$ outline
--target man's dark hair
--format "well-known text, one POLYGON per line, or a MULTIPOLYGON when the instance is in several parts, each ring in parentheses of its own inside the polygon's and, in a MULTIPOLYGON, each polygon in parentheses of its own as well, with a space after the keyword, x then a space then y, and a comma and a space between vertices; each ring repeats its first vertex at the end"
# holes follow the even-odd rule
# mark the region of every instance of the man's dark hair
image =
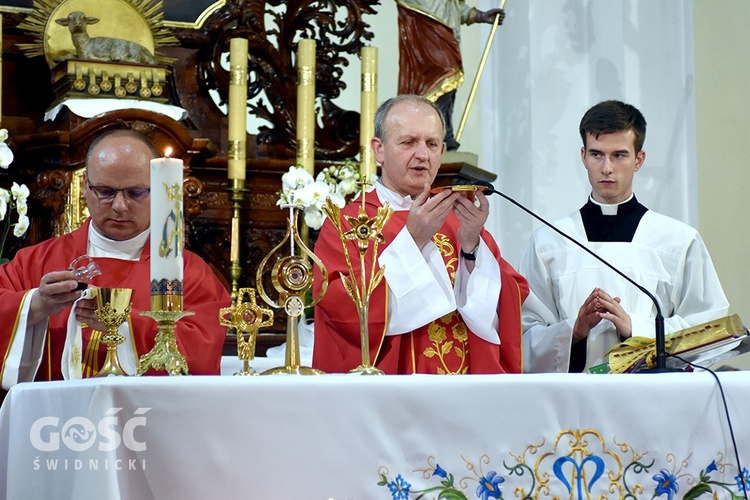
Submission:
POLYGON ((384 142, 386 141, 385 132, 385 121, 390 110, 397 104, 401 102, 419 103, 434 109, 441 121, 442 130, 441 140, 445 135, 446 123, 444 115, 435 103, 423 96, 411 94, 401 94, 387 100, 380 105, 376 112, 374 119, 374 136, 379 138, 384 142))
POLYGON ((147 137, 140 133, 130 129, 113 129, 115 130, 110 130, 102 134, 92 141, 88 149, 86 157, 86 165, 87 167, 96 148, 103 140, 114 137, 128 137, 147 146, 152 154, 152 158, 158 158, 159 154, 155 146, 147 137))
POLYGON ((591 134, 598 139, 601 134, 632 130, 635 136, 634 140, 635 152, 640 152, 644 144, 646 132, 646 120, 640 111, 634 106, 615 100, 607 100, 599 103, 590 108, 584 115, 580 123, 579 130, 585 149, 587 145, 587 136, 591 134))

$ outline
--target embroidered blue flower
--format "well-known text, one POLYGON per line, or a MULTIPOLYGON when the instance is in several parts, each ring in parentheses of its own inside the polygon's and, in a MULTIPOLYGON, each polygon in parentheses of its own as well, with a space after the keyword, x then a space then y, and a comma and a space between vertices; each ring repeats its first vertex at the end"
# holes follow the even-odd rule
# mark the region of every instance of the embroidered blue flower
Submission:
POLYGON ((734 478, 737 483, 737 487, 739 492, 746 492, 744 491, 750 492, 750 473, 747 468, 743 468, 742 472, 734 478))
POLYGON ((711 472, 719 470, 717 468, 717 466, 715 460, 706 468, 706 474, 710 473, 711 472))
POLYGON ((443 478, 447 478, 447 472, 438 465, 440 464, 436 464, 436 467, 433 473, 433 476, 437 475, 443 478))
POLYGON ((485 476, 479 479, 479 485, 476 492, 477 496, 483 500, 487 500, 490 498, 498 499, 503 497, 499 485, 505 481, 505 479, 497 475, 495 471, 491 471, 485 476))
POLYGON ((400 474, 391 482, 387 484, 392 494, 392 500, 408 500, 409 493, 411 486, 411 484, 405 481, 400 474))
POLYGON ((659 474, 654 475, 653 478, 657 483, 655 491, 656 495, 659 496, 666 493, 669 500, 672 500, 674 494, 678 491, 679 487, 675 476, 671 474, 666 470, 662 469, 659 474))

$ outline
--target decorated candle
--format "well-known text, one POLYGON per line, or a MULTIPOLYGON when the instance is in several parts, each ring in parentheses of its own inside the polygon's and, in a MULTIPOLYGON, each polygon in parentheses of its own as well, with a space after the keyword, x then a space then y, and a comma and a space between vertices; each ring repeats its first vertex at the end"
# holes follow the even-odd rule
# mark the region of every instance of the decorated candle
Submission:
POLYGON ((182 310, 184 241, 183 200, 183 160, 176 158, 170 158, 171 149, 167 148, 166 157, 151 160, 151 192, 150 265, 152 310, 182 310))

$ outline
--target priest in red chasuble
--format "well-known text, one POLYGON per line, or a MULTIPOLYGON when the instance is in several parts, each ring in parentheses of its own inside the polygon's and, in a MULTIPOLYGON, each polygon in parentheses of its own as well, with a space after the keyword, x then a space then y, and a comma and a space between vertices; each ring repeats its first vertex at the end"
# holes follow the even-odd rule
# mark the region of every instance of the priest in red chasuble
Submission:
MULTIPOLYGON (((444 149, 445 120, 433 102, 421 96, 400 95, 382 104, 375 115, 375 136, 371 142, 375 157, 382 167, 382 175, 365 197, 367 216, 373 218, 379 208, 388 202, 395 211, 382 230, 386 242, 378 246, 377 267, 385 266, 385 278, 372 293, 369 305, 369 342, 372 364, 387 374, 409 374, 520 373, 522 366, 521 335, 521 305, 528 293, 527 283, 500 255, 499 247, 484 227, 489 211, 489 202, 482 193, 468 194, 446 190, 431 195, 430 188, 436 176, 444 149)), ((327 292, 315 309, 315 334, 313 366, 327 372, 347 372, 362 363, 359 319, 355 305, 346 292, 342 278, 348 271, 339 234, 331 222, 326 219, 314 249, 328 270, 329 282, 327 292)), ((347 241, 355 276, 361 276, 356 241, 347 241)), ((357 216, 362 200, 356 200, 341 211, 343 215, 357 216)), ((321 286, 321 277, 316 268, 314 297, 321 286)), ((371 269, 372 249, 367 254, 365 267, 371 269)))
MULTIPOLYGON (((126 341, 118 347, 119 360, 127 373, 134 374, 137 368, 137 359, 153 347, 157 326, 154 320, 138 313, 150 310, 150 160, 158 156, 155 148, 143 135, 127 130, 118 130, 104 135, 93 142, 87 156, 83 195, 87 202, 91 216, 81 228, 63 236, 20 250, 14 259, 0 267, 0 351, 3 357, 0 371, 3 389, 24 381, 85 377, 95 375, 103 364, 106 347, 100 341, 101 332, 107 329, 96 319, 94 299, 82 299, 69 264, 79 256, 86 255, 99 265, 102 274, 93 278, 91 286, 133 288, 132 307, 125 331, 126 341), (82 345, 68 350, 63 363, 63 354, 77 330, 81 329, 82 345)), ((219 374, 224 335, 218 321, 218 309, 229 306, 231 299, 210 268, 195 254, 184 251, 183 309, 196 312, 176 322, 177 342, 192 374, 219 374)))

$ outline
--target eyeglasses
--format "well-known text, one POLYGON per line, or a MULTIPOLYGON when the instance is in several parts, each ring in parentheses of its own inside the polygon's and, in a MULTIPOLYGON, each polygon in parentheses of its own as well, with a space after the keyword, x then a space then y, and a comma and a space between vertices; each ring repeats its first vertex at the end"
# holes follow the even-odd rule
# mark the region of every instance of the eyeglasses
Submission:
POLYGON ((109 203, 113 202, 118 192, 122 192, 125 198, 132 201, 142 201, 146 199, 150 192, 150 188, 140 188, 136 187, 119 189, 105 186, 93 186, 89 181, 88 185, 89 189, 93 192, 99 201, 103 203, 109 203))

